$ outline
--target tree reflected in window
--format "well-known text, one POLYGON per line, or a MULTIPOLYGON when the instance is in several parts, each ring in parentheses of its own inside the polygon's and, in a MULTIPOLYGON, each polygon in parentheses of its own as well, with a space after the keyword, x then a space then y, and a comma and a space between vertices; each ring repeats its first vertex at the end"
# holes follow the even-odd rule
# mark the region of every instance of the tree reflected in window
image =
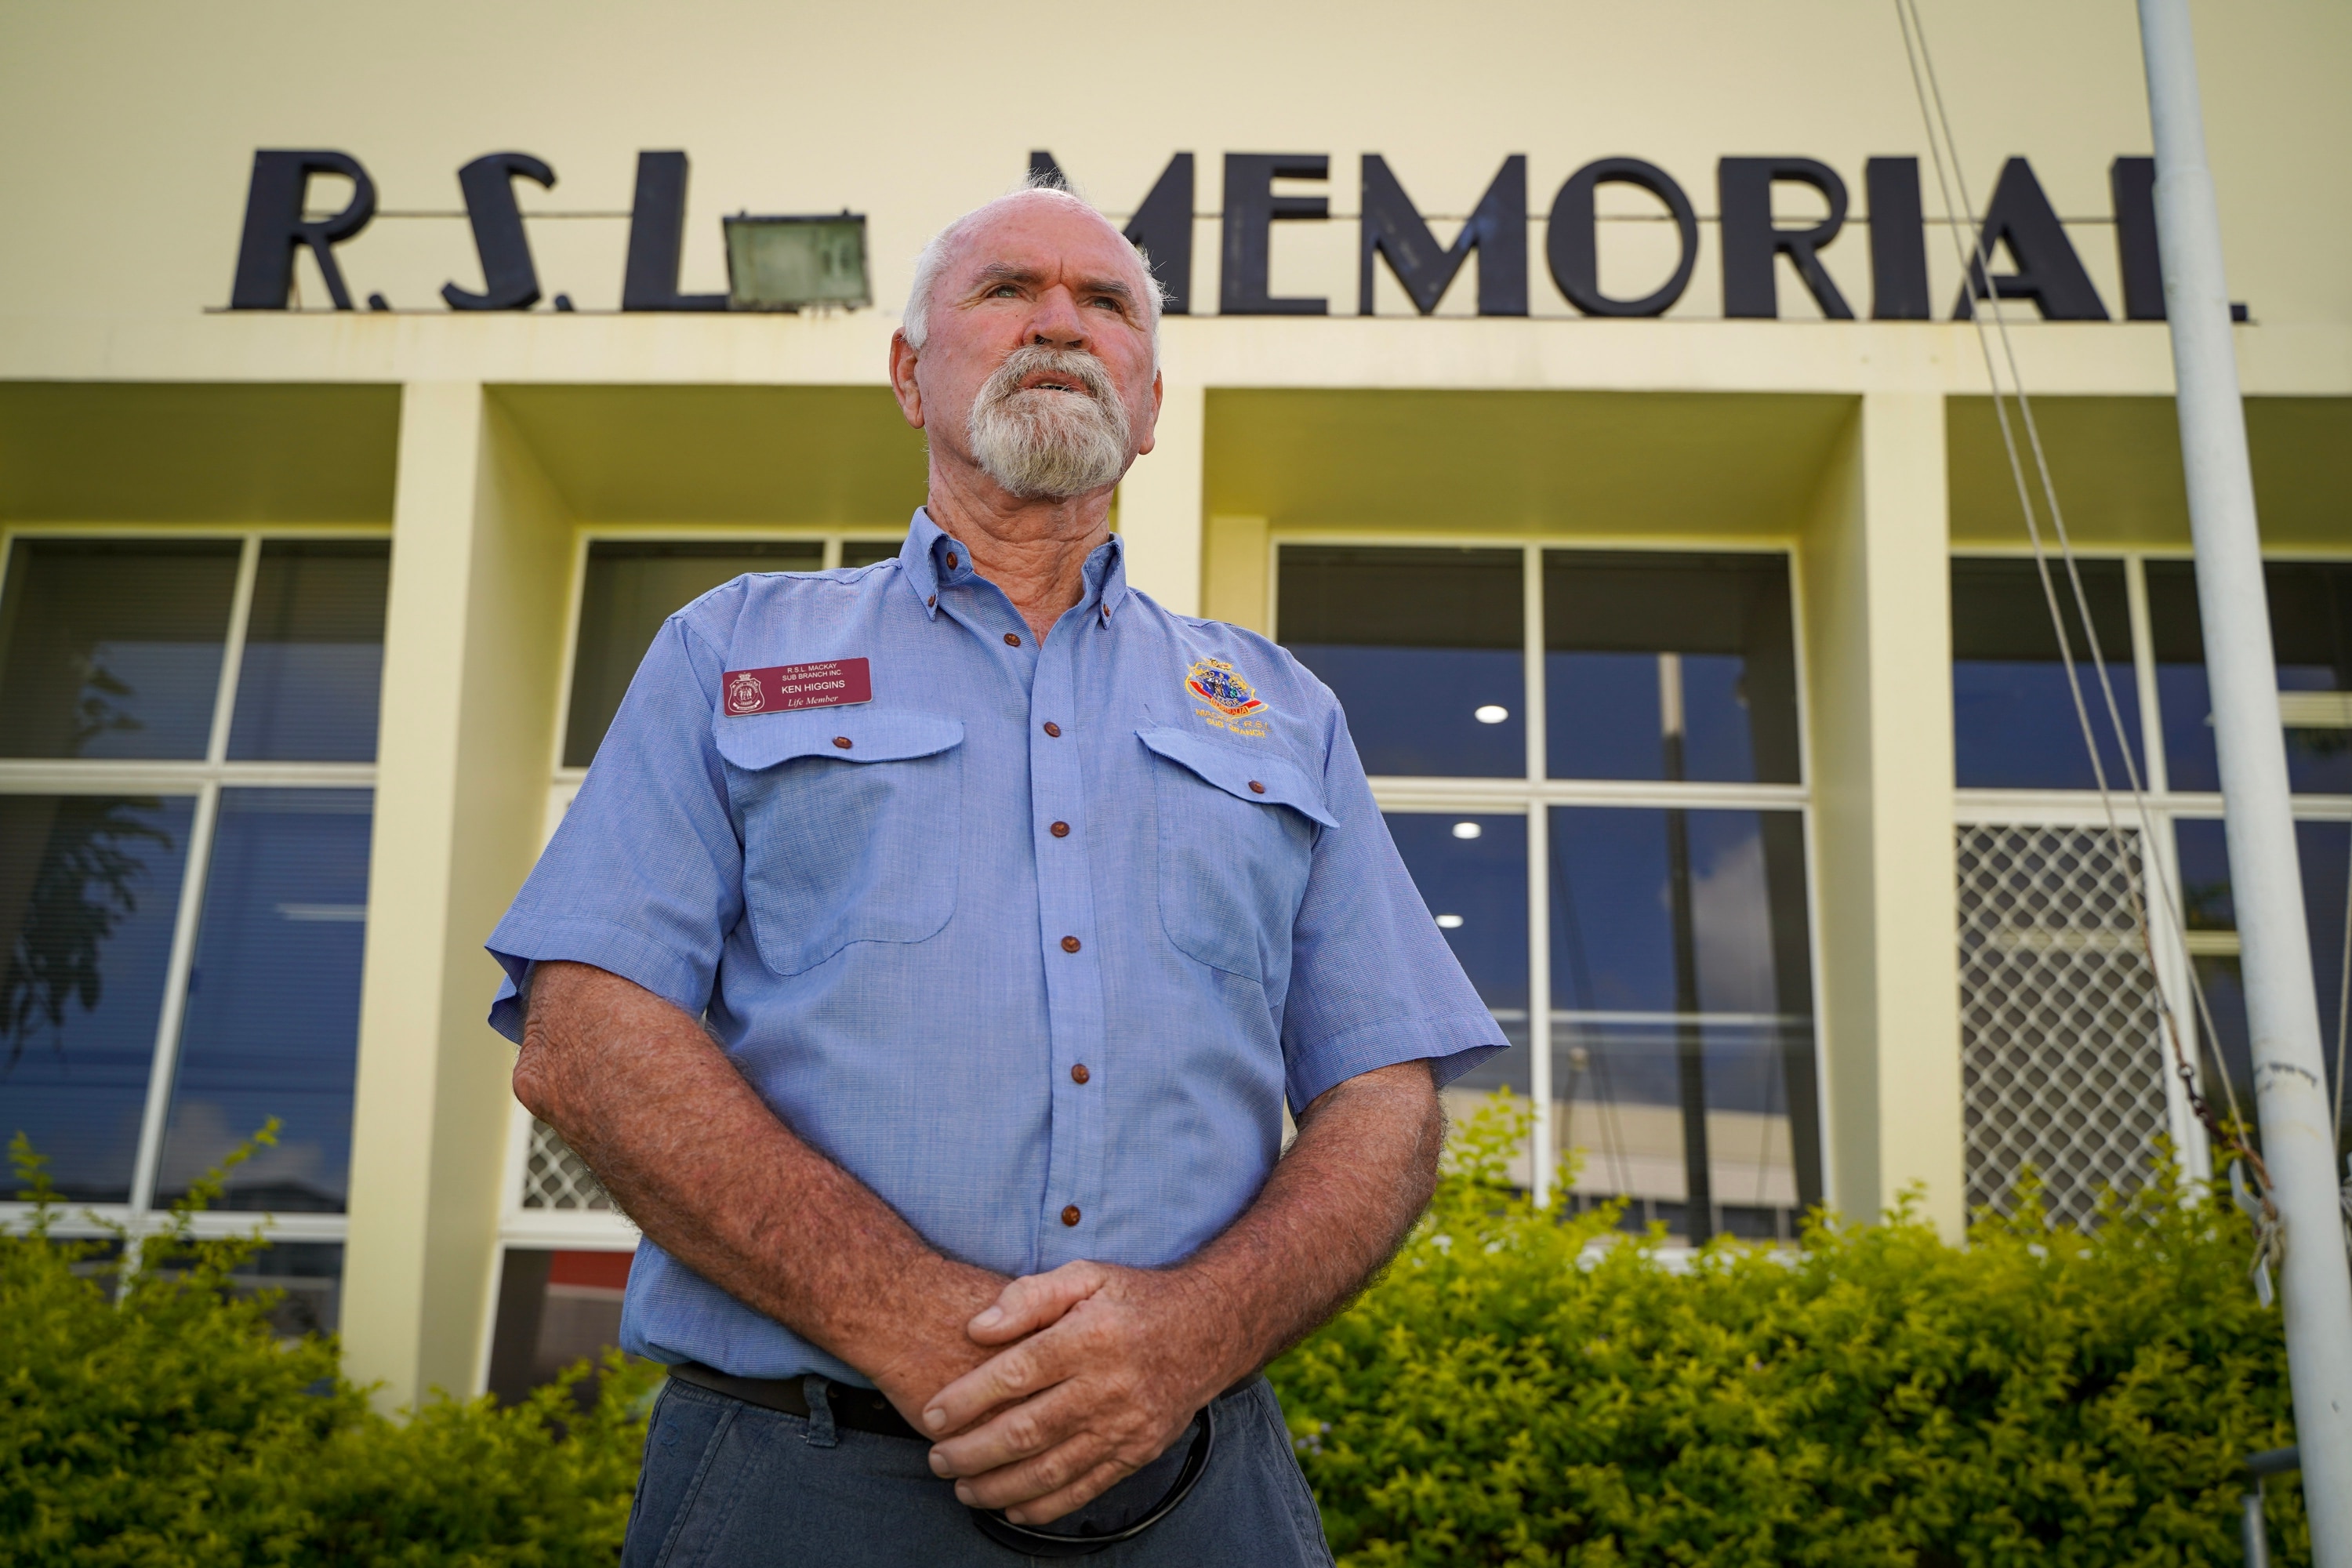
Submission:
POLYGON ((194 803, 193 798, 47 794, 0 795, 0 1138, 23 1131, 53 1159, 52 1173, 63 1194, 79 1203, 127 1200, 156 1038, 194 803))
MULTIPOLYGON (((68 1005, 77 1003, 85 1013, 97 1011, 104 994, 103 948, 123 921, 138 913, 153 851, 172 854, 179 847, 172 834, 152 820, 162 803, 156 799, 95 796, 12 797, 6 804, 5 837, 13 841, 45 816, 48 819, 26 898, 13 911, 0 911, 7 939, 5 974, 0 974, 0 1037, 6 1039, 11 1068, 44 1024, 60 1046, 68 1005)), ((14 861, 17 844, 11 841, 0 854, 14 861)))

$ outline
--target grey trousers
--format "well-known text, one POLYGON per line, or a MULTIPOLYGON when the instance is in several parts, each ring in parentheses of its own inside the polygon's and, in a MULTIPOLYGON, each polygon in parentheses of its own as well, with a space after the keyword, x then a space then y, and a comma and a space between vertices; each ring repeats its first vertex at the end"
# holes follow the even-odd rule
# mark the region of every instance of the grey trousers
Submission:
MULTIPOLYGON (((982 1537, 949 1483, 931 1475, 923 1441, 861 1433, 767 1409, 673 1379, 654 1409, 624 1554, 623 1568, 747 1568, 772 1563, 804 1568, 994 1568, 1034 1560, 982 1537)), ((1135 1539, 1070 1562, 1104 1568, 1329 1567, 1332 1559, 1270 1384, 1261 1377, 1215 1403, 1215 1451, 1196 1487, 1169 1516, 1135 1539)), ((1117 1529, 1147 1512, 1166 1492, 1181 1468, 1186 1440, 1181 1437, 1167 1455, 1052 1529, 1117 1529)))

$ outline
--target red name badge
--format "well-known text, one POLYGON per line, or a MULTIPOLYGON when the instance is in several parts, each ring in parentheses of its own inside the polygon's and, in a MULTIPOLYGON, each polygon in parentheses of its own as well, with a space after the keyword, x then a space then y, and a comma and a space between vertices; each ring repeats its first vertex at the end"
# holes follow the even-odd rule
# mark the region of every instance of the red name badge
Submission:
POLYGON ((729 716, 746 716, 817 707, 866 703, 872 699, 869 659, 858 658, 724 672, 722 682, 724 710, 729 716))

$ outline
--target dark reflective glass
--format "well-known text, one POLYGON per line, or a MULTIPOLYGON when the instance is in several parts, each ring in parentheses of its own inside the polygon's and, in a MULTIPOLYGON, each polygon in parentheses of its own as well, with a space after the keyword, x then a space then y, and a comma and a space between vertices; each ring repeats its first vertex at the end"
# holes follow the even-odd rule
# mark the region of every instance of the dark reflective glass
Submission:
POLYGON ((803 542, 595 542, 587 556, 562 765, 588 766, 654 637, 667 617, 706 592, 746 573, 817 570, 822 564, 822 547, 803 542))
POLYGON ((193 798, 0 795, 0 1140, 23 1131, 49 1160, 49 1173, 62 1194, 81 1202, 127 1202, 152 1059, 194 805, 193 798))
POLYGON ((1393 840, 1428 909, 1483 1002, 1495 1015, 1512 1047, 1458 1081, 1462 1088, 1482 1090, 1505 1082, 1525 1094, 1528 1082, 1525 1056, 1528 1015, 1527 833, 1525 818, 1515 815, 1391 813, 1385 817, 1393 840))
POLYGON ((227 752, 231 760, 371 761, 375 759, 389 560, 389 543, 372 541, 268 541, 261 548, 238 678, 227 752))
POLYGON ((278 1293, 269 1315, 272 1326, 281 1337, 335 1333, 339 1326, 343 1245, 331 1242, 278 1242, 261 1247, 234 1268, 233 1275, 239 1291, 278 1293))
POLYGON ((1582 1014, 1562 1009, 1554 1017, 1554 1130, 1559 1147, 1579 1162, 1570 1191, 1590 1200, 1618 1195, 1635 1200, 1625 1218, 1635 1228, 1656 1217, 1687 1239, 1692 1163, 1703 1155, 1714 1229, 1753 1237, 1794 1237, 1804 1212, 1820 1202, 1817 1102, 1810 1022, 1582 1014), (1704 1145, 1691 1140, 1686 1090, 1701 1096, 1704 1106, 1704 1145))
POLYGON ((1280 554, 1277 629, 1285 646, 1339 695, 1366 771, 1373 775, 1526 776, 1522 556, 1510 550, 1285 546, 1280 554))
MULTIPOLYGON (((1953 681, 1956 774, 1959 787, 2090 789, 2096 782, 2067 681, 2041 578, 2032 561, 1958 558, 1952 562, 1953 681)), ((2124 567, 2116 561, 2082 562, 2084 590, 2124 727, 2137 757, 2140 727, 2124 567)), ((2126 772, 2089 651, 2089 641, 2063 570, 2053 565, 2053 577, 2083 689, 2111 787, 2127 788, 2126 772)))
POLYGON ((206 754, 240 548, 234 541, 18 540, 11 552, 0 601, 0 757, 194 759, 206 754))
MULTIPOLYGON (((1561 806, 1551 811, 1551 911, 1555 1121, 1564 1147, 1584 1151, 1577 1192, 1629 1194, 1686 1236, 1702 1237, 1730 1223, 1725 1205, 1761 1208, 1780 1235, 1822 1196, 1801 821, 1796 813, 1561 806), (1695 1217, 1689 1203, 1698 1188, 1707 1206, 1695 1217)), ((1763 1223, 1752 1213, 1738 1222, 1751 1230, 1763 1223)))
MULTIPOLYGON (((554 1381, 562 1370, 583 1358, 594 1358, 619 1343, 621 1311, 634 1254, 626 1251, 545 1250, 509 1247, 504 1252, 487 1379, 488 1390, 506 1405, 519 1404, 536 1387, 554 1381)), ((576 1391, 583 1398, 593 1394, 593 1379, 576 1391)))
MULTIPOLYGON (((2220 784, 2193 566, 2188 562, 2148 562, 2146 571, 2169 785, 2176 790, 2218 791, 2220 784)), ((2266 589, 2279 687, 2292 703, 2294 693, 2352 693, 2352 564, 2273 562, 2265 564, 2266 589)), ((2290 725, 2284 730, 2290 785, 2297 793, 2352 794, 2352 726, 2338 723, 2290 725)))
MULTIPOLYGON (((2347 873, 2352 873, 2352 823, 2297 821, 2295 830, 2312 965, 2331 1105, 2336 1092, 2336 1053, 2344 995, 2344 947, 2347 902, 2347 873)), ((2178 819, 2175 831, 2185 922, 2191 931, 2233 931, 2236 925, 2224 826, 2219 819, 2178 819)), ((2255 1118, 2251 1049, 2240 959, 2231 953, 2204 953, 2194 960, 2213 1020, 2220 1055, 2250 1122, 2255 1118)), ((2210 1098, 2217 1111, 2225 1110, 2218 1089, 2210 1098)), ((2210 1060, 2200 1062, 2200 1071, 2210 1071, 2210 1060)))
POLYGON ((850 540, 843 542, 841 563, 844 568, 864 567, 881 561, 898 558, 905 542, 901 539, 886 540, 850 540))
POLYGON ((2203 954, 2193 957, 2193 965, 2213 1022, 2215 1039, 2200 1052, 2197 1065, 2201 1083, 2210 1095, 2209 1105, 2217 1118, 2228 1118, 2228 1097, 2210 1080, 2212 1057, 2219 1054, 2253 1142, 2260 1149, 2258 1117, 2251 1077, 2251 1047, 2241 961, 2236 954, 2203 954))
POLYGON ((222 1208, 341 1212, 346 1194, 365 914, 372 791, 226 789, 221 795, 158 1183, 159 1203, 177 1194, 271 1116, 282 1120, 278 1142, 233 1172, 222 1208))
POLYGON ((1547 755, 1550 777, 1795 784, 1800 778, 1794 654, 1786 558, 1777 555, 1550 551, 1545 556, 1547 755))

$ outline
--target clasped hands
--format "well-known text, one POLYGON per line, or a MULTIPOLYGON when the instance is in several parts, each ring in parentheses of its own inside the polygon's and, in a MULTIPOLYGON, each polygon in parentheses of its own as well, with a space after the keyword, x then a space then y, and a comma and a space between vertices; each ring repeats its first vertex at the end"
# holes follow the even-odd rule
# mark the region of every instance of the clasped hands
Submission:
MULTIPOLYGON (((876 1379, 919 1430, 935 1437, 929 1462, 968 1507, 1000 1510, 1015 1524, 1041 1525, 1076 1510, 1158 1457, 1181 1436, 1199 1409, 1249 1370, 1240 1328, 1208 1281, 1188 1269, 1141 1270, 1083 1261, 1013 1280, 962 1326, 961 1361, 983 1360, 928 1394, 911 1387, 924 1373, 904 1365, 876 1379)), ((940 1363, 926 1356, 934 1378, 940 1363)))

